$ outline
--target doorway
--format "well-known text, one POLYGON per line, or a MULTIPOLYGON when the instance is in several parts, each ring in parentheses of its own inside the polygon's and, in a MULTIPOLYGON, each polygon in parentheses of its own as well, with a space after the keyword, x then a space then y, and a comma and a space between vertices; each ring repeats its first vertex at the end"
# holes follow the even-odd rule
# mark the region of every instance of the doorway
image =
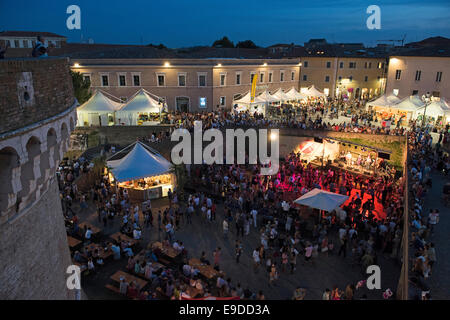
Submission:
POLYGON ((189 107, 190 101, 189 97, 176 97, 176 110, 178 111, 185 112, 189 112, 189 107))

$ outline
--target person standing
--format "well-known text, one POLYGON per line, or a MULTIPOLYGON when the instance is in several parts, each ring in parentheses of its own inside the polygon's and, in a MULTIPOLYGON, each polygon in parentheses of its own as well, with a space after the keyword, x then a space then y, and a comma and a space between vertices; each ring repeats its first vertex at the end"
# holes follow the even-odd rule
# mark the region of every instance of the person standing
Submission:
POLYGON ((256 248, 253 252, 254 268, 254 272, 256 273, 258 269, 260 263, 259 248, 256 248))
POLYGON ((229 227, 229 225, 226 217, 223 221, 223 231, 224 239, 228 239, 227 238, 229 227))
POLYGON ((242 253, 242 245, 239 240, 236 240, 235 249, 236 264, 237 263, 239 263, 239 260, 242 253))

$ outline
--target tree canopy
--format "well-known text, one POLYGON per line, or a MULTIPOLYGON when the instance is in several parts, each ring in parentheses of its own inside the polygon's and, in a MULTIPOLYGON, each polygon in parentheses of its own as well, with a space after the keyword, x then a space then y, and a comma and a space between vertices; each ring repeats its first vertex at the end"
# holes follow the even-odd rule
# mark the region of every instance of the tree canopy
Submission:
POLYGON ((236 48, 247 48, 254 49, 259 47, 251 40, 244 40, 246 41, 241 41, 236 44, 236 48))
POLYGON ((225 36, 221 39, 217 40, 213 43, 212 47, 221 48, 234 48, 234 46, 233 42, 228 39, 229 38, 225 36))
POLYGON ((74 92, 74 94, 80 104, 82 104, 88 100, 91 96, 92 94, 90 91, 90 82, 89 80, 85 80, 82 74, 78 72, 70 71, 72 77, 74 92))

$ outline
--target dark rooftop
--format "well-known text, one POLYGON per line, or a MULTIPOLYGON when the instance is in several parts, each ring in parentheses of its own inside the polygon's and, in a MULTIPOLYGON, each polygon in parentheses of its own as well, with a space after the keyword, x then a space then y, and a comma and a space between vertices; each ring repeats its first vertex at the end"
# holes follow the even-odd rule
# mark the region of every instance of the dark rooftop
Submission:
POLYGON ((49 32, 27 31, 0 31, 0 36, 17 37, 36 37, 40 35, 41 36, 45 38, 46 37, 50 37, 67 38, 64 36, 49 32))

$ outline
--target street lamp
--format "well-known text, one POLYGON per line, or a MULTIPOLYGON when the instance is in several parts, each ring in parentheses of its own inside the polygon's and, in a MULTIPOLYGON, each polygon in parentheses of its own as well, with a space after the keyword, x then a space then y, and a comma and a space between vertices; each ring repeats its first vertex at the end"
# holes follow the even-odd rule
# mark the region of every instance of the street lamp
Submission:
POLYGON ((422 127, 426 126, 425 125, 426 109, 428 104, 430 100, 430 96, 431 96, 429 92, 426 93, 426 94, 422 96, 422 99, 425 103, 424 111, 423 116, 422 123, 422 127))

